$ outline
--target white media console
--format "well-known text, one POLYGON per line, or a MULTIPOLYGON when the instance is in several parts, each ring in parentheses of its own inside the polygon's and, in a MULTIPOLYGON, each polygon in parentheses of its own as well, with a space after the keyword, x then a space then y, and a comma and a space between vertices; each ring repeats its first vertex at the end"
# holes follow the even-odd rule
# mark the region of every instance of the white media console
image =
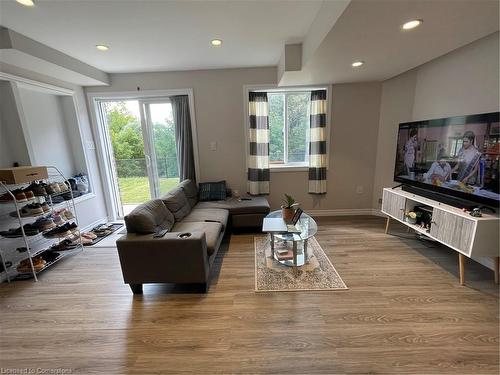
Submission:
POLYGON ((460 284, 465 285, 464 265, 465 257, 490 257, 494 259, 495 283, 499 282, 500 253, 499 242, 499 230, 500 220, 498 215, 487 214, 483 213, 483 217, 474 217, 462 210, 400 189, 383 188, 382 212, 387 215, 386 232, 387 234, 391 218, 396 220, 406 225, 410 228, 455 250, 458 252, 459 258, 460 284), (432 209, 432 219, 429 231, 418 225, 412 224, 405 220, 405 212, 413 210, 415 206, 424 205, 432 209))

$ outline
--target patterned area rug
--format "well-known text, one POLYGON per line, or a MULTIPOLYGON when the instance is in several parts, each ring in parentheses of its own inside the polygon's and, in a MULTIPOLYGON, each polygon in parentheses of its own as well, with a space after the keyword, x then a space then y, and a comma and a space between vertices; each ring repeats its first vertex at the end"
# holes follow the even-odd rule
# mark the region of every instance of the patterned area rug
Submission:
POLYGON ((309 262, 300 267, 291 267, 283 265, 271 257, 271 251, 270 242, 268 237, 254 237, 255 251, 255 292, 287 291, 312 291, 335 290, 344 290, 348 289, 319 244, 314 237, 310 238, 308 242, 308 252, 310 256, 309 262))

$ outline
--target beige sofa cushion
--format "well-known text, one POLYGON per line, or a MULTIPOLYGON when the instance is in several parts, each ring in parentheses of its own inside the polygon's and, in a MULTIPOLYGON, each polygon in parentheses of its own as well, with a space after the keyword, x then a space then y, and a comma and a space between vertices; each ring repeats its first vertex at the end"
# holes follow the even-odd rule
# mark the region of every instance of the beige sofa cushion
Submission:
POLYGON ((184 217, 188 215, 191 210, 191 206, 190 206, 186 196, 182 188, 178 186, 167 193, 161 199, 170 212, 171 211, 174 217, 176 222, 183 220, 184 217))
POLYGON ((183 220, 183 222, 217 222, 222 224, 223 230, 226 228, 228 220, 229 215, 229 211, 224 209, 204 209, 194 208, 183 220))
MULTIPOLYGON (((188 232, 201 231, 205 232, 206 239, 207 245, 207 250, 208 256, 212 255, 215 251, 219 237, 222 231, 222 226, 220 223, 210 222, 183 222, 185 221, 176 223, 175 224, 172 229, 173 232, 188 232)), ((183 251, 180 248, 179 251, 183 251)))
POLYGON ((166 207, 161 199, 153 199, 138 206, 124 218, 127 230, 130 233, 138 233, 142 234, 153 233, 159 230, 172 228, 174 221, 174 216, 166 207))
POLYGON ((186 196, 190 206, 192 208, 195 206, 198 201, 198 189, 196 183, 192 180, 189 179, 182 181, 178 186, 182 188, 186 196))

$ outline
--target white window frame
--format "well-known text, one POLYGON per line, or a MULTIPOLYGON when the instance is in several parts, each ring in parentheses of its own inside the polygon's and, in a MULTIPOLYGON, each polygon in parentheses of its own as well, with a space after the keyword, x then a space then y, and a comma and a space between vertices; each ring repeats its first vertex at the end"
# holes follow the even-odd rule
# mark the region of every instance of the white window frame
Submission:
MULTIPOLYGON (((330 127, 330 123, 331 85, 299 86, 278 87, 277 85, 244 85, 243 90, 244 112, 244 127, 245 141, 246 163, 246 170, 248 169, 249 149, 249 133, 248 129, 249 125, 248 102, 249 92, 262 91, 272 93, 308 92, 315 90, 323 89, 327 91, 326 102, 327 115, 326 124, 327 138, 326 142, 327 146, 327 171, 329 166, 330 127)), ((269 163, 270 172, 285 172, 308 171, 309 167, 309 160, 306 162, 297 162, 289 163, 286 161, 283 163, 269 163)), ((284 116, 285 120, 284 149, 285 154, 287 153, 288 133, 288 129, 286 116, 284 116)), ((284 107, 286 112, 286 94, 284 107)), ((305 152, 309 153, 309 144, 305 152)))
POLYGON ((100 115, 98 105, 98 101, 115 100, 134 100, 145 101, 157 99, 165 99, 171 96, 178 95, 187 95, 189 103, 190 111, 194 158, 196 179, 199 181, 199 153, 196 124, 194 96, 193 89, 187 89, 155 90, 133 91, 109 92, 93 92, 87 93, 87 97, 91 118, 92 128, 97 145, 98 164, 101 171, 103 186, 105 194, 105 199, 108 216, 111 220, 119 219, 118 214, 120 209, 113 198, 116 193, 114 190, 114 180, 111 172, 113 167, 106 156, 106 146, 104 128, 100 115))

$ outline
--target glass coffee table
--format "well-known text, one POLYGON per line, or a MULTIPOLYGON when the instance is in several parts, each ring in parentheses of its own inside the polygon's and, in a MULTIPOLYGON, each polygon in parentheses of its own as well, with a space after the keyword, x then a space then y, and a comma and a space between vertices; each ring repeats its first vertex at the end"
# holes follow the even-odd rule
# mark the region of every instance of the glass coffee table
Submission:
MULTIPOLYGON (((289 266, 301 266, 308 262, 309 258, 307 251, 307 247, 308 239, 314 236, 317 232, 317 225, 314 219, 304 212, 303 212, 299 220, 295 226, 302 231, 299 233, 277 233, 275 232, 269 233, 271 238, 271 251, 274 258, 275 259, 282 264, 289 266), (285 246, 288 242, 292 242, 292 248, 293 258, 289 259, 279 259, 277 252, 275 250, 275 244, 280 241, 285 242, 285 246)), ((268 218, 281 218, 282 214, 281 210, 276 210, 265 216, 268 218)))

